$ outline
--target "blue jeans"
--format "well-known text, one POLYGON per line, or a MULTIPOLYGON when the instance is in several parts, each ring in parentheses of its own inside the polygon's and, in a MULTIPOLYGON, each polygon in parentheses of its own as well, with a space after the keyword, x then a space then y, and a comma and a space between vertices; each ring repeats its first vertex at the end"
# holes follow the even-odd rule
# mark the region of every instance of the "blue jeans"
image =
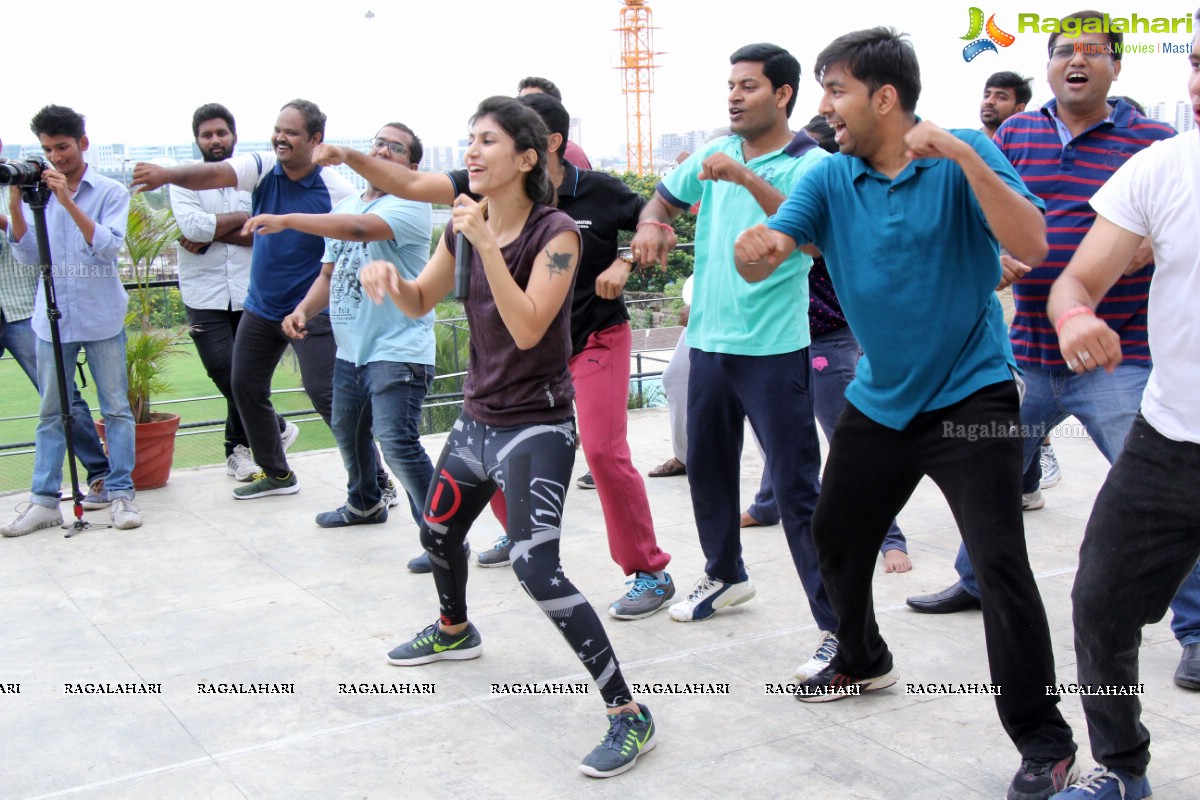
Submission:
MULTIPOLYGON (((81 396, 77 384, 72 382, 71 393, 71 415, 73 419, 73 445, 77 459, 85 467, 88 484, 105 477, 109 471, 108 458, 99 439, 88 404, 81 396)), ((7 350, 29 378, 35 390, 38 390, 37 338, 32 329, 30 319, 15 321, 4 320, 0 326, 0 354, 7 350)))
MULTIPOLYGON (((812 390, 815 416, 828 441, 832 442, 835 426, 846 405, 845 390, 856 375, 856 368, 861 352, 857 341, 849 327, 845 327, 813 336, 810 348, 812 367, 812 390)), ((777 524, 780 518, 770 481, 769 468, 764 470, 759 489, 748 512, 755 520, 767 525, 777 524)), ((907 553, 906 540, 893 518, 880 551, 897 550, 907 553)))
MULTIPOLYGON (((1040 470, 1031 470, 1031 465, 1039 459, 1041 443, 1046 435, 1069 416, 1077 417, 1110 464, 1115 461, 1139 407, 1150 370, 1142 366, 1120 365, 1110 374, 1101 370, 1080 374, 1054 374, 1033 368, 1025 368, 1023 376, 1026 388, 1020 411, 1022 425, 1027 435, 1024 439, 1022 469, 1023 493, 1031 493, 1037 486, 1031 475, 1040 481, 1040 470)), ((979 597, 975 574, 964 547, 960 546, 955 564, 962 585, 972 596, 979 597)))
POLYGON ((743 442, 744 420, 748 418, 767 455, 767 465, 778 500, 786 540, 816 623, 824 632, 837 630, 837 619, 821 579, 811 523, 819 489, 820 452, 813 412, 808 349, 770 356, 742 356, 691 350, 687 408, 689 482, 700 543, 706 559, 705 574, 729 584, 748 580, 742 556, 739 522, 740 462, 743 442))
MULTIPOLYGON (((87 361, 98 395, 101 413, 105 421, 108 447, 108 472, 104 485, 110 497, 133 497, 134 493, 131 474, 135 463, 135 423, 129 403, 126 366, 125 333, 123 329, 119 334, 106 340, 61 343, 66 379, 73 382, 77 358, 81 349, 86 349, 87 361)), ((59 503, 62 469, 66 446, 61 414, 53 344, 38 338, 36 344, 39 387, 41 394, 40 416, 35 435, 35 454, 31 502, 46 507, 56 507, 59 503)), ((89 416, 88 425, 94 429, 89 416)))
POLYGON ((377 360, 360 367, 338 357, 334 362, 331 428, 337 441, 348 476, 348 510, 363 517, 374 513, 382 504, 378 461, 372 436, 377 436, 385 459, 408 496, 410 511, 416 524, 421 525, 421 507, 433 479, 433 466, 420 440, 419 426, 423 402, 432 384, 434 373, 433 366, 377 360))
MULTIPOLYGON (((1120 365, 1111 374, 1098 370, 1077 375, 1055 375, 1035 369, 1025 370, 1026 393, 1021 406, 1021 422, 1029 435, 1024 440, 1022 492, 1028 493, 1037 488, 1036 481, 1031 489, 1029 482, 1031 465, 1038 461, 1042 438, 1069 416, 1076 415, 1109 463, 1116 462, 1138 410, 1150 370, 1142 366, 1120 365)), ((1172 626, 1178 640, 1184 645, 1200 642, 1200 566, 1190 572, 1171 605, 1174 616, 1172 626)), ((975 597, 979 596, 973 568, 964 548, 960 546, 955 565, 963 587, 975 597)))
MULTIPOLYGON (((1082 542, 1072 596, 1078 683, 1082 685, 1130 685, 1139 683, 1139 650, 1142 626, 1161 620, 1169 604, 1176 608, 1181 582, 1195 579, 1195 565, 1200 554, 1200 508, 1195 501, 1200 485, 1200 444, 1174 441, 1160 435, 1139 413, 1120 454, 1097 497, 1082 542)), ((1149 762, 1150 734, 1140 720, 1140 702, 1137 696, 1081 696, 1094 759, 1108 768, 1144 770, 1149 762)))

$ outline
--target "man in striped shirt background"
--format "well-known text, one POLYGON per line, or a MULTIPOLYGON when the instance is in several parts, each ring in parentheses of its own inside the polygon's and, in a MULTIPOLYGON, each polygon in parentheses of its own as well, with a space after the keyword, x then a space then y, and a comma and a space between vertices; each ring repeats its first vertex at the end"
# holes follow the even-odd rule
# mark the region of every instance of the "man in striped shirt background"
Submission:
MULTIPOLYGON (((1028 511, 1045 504, 1039 493, 1040 470, 1034 469, 1043 437, 1069 416, 1076 416, 1110 464, 1116 460, 1137 412, 1152 366, 1147 337, 1148 292, 1154 269, 1149 241, 1145 240, 1124 273, 1095 310, 1120 337, 1122 361, 1111 373, 1103 370, 1074 373, 1058 348, 1058 336, 1045 308, 1051 285, 1059 277, 1096 218, 1089 201, 1098 189, 1134 154, 1176 133, 1171 126, 1147 118, 1122 99, 1109 99, 1109 93, 1121 70, 1122 33, 1083 33, 1075 38, 1049 35, 1047 78, 1055 97, 1039 110, 1012 115, 993 138, 1030 190, 1045 202, 1049 254, 1039 267, 1032 268, 1002 254, 1005 269, 1021 276, 1013 285, 1016 313, 1010 329, 1011 346, 1027 386, 1020 415, 1025 430, 1023 504, 1028 511)), ((1183 584, 1173 603, 1173 631, 1184 646, 1200 641, 1200 565, 1183 584)), ((960 602, 962 592, 979 598, 975 575, 965 549, 961 547, 956 562, 960 583, 934 596, 910 598, 910 604, 926 612, 970 607, 960 602)), ((1080 11, 1070 16, 1081 20, 1104 18, 1099 11, 1080 11)), ((1175 682, 1187 684, 1186 667, 1182 662, 1175 682)))

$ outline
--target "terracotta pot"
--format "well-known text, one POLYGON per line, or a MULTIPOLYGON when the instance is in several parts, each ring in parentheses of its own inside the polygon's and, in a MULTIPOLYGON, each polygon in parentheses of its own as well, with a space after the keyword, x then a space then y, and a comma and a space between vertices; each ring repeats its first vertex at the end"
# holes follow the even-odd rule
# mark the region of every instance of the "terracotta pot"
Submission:
MULTIPOLYGON (((163 487, 168 481, 173 459, 176 433, 180 423, 180 415, 164 413, 151 412, 151 422, 136 424, 136 459, 132 477, 135 490, 139 491, 163 487)), ((95 421, 97 432, 107 447, 104 422, 102 418, 95 421)))

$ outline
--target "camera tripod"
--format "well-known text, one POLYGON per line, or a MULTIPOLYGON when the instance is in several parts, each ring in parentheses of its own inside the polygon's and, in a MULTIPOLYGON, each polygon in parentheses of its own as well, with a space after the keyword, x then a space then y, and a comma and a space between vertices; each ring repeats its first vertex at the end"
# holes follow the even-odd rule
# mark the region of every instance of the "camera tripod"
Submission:
POLYGON ((84 498, 79 485, 73 438, 73 419, 71 415, 59 326, 58 321, 62 315, 58 307, 52 273, 51 257, 45 211, 51 195, 50 189, 41 182, 33 185, 22 185, 22 197, 33 213, 40 268, 45 293, 46 307, 54 353, 61 420, 63 426, 67 460, 71 480, 74 523, 62 525, 67 539, 84 530, 112 527, 106 524, 94 524, 84 520, 82 503, 84 498))

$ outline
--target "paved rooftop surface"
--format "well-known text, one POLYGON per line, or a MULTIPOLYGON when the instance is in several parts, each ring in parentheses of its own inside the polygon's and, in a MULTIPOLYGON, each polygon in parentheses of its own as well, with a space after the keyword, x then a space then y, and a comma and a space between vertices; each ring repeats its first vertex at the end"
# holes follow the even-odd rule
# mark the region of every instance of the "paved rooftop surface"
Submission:
MULTIPOLYGON (((817 636, 779 526, 745 532, 746 561, 759 590, 756 600, 699 624, 676 624, 664 613, 634 623, 603 619, 630 682, 729 684, 727 696, 642 696, 659 723, 658 745, 627 775, 599 782, 580 775, 576 763, 599 740, 605 725, 599 695, 493 695, 492 683, 580 683, 589 677, 507 569, 472 569, 468 597, 486 649, 482 659, 401 670, 386 664, 385 653, 436 618, 432 580, 404 570, 405 560, 419 551, 415 524, 397 513, 387 525, 337 530, 317 529, 312 516, 343 501, 344 473, 335 451, 302 454, 293 460, 303 488, 297 495, 236 502, 222 467, 176 471, 167 487, 138 497, 147 524, 135 531, 93 530, 66 540, 58 529, 0 542, 0 709, 0 798, 627 798, 635 794, 671 798, 842 798, 1001 799, 1019 761, 987 697, 906 695, 903 682, 987 683, 988 679, 979 612, 930 618, 905 609, 904 597, 947 587, 959 538, 942 495, 926 480, 900 516, 916 568, 905 575, 877 573, 874 589, 883 632, 895 652, 902 684, 874 695, 814 706, 763 693, 765 683, 787 682, 795 666, 810 655, 817 636), (339 684, 434 684, 433 694, 346 695, 339 684), (293 684, 294 694, 204 694, 199 687, 223 683, 293 684), (160 684, 161 694, 68 694, 68 684, 160 684)), ((1069 592, 1081 533, 1107 466, 1091 442, 1068 426, 1074 438, 1054 438, 1065 476, 1042 510, 1025 514, 1031 559, 1048 609, 1060 681, 1074 681, 1069 592)), ((1165 622, 1146 628, 1141 657, 1146 723, 1155 737, 1151 778, 1158 800, 1200 799, 1200 696, 1172 685, 1179 648, 1165 622)), ((597 493, 572 488, 566 508, 563 567, 600 612, 623 591, 623 577, 608 557, 597 493)), ((660 542, 674 556, 670 570, 685 593, 703 570, 685 478, 646 480, 660 542)), ((670 456, 666 410, 632 412, 630 434, 636 466, 645 471, 670 456)), ((1067 697, 1061 706, 1076 731, 1085 768, 1091 766, 1079 700, 1067 697)), ((757 484, 761 463, 748 446, 741 476, 746 501, 757 484)), ((488 547, 500 528, 485 514, 470 537, 477 548, 488 547)), ((436 456, 442 437, 428 437, 427 448, 436 456)))

